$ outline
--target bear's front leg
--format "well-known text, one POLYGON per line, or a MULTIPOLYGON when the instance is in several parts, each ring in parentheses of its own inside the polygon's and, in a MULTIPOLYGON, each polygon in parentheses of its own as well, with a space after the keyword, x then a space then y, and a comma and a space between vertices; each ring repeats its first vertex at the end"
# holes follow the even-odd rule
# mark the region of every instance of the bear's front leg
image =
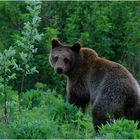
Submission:
POLYGON ((79 108, 81 108, 81 109, 84 114, 89 103, 89 99, 83 98, 73 95, 69 95, 68 100, 69 103, 74 105, 79 108))

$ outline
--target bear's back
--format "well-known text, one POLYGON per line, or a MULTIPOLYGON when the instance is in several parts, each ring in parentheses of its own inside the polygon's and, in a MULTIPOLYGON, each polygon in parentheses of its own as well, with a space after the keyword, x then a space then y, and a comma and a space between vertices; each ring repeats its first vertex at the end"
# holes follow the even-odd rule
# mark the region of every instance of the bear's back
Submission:
POLYGON ((117 92, 120 94, 129 94, 125 96, 133 96, 135 93, 135 97, 139 99, 140 102, 140 90, 139 86, 137 82, 129 71, 123 66, 115 62, 101 58, 97 54, 94 50, 87 48, 82 48, 81 50, 81 54, 83 58, 83 67, 84 71, 88 71, 86 72, 88 79, 87 77, 88 86, 92 95, 93 93, 95 97, 97 93, 95 93, 96 91, 100 92, 101 90, 105 92, 107 92, 110 90, 113 92, 117 92))
MULTIPOLYGON (((109 98, 118 98, 121 100, 119 101, 124 100, 125 103, 126 99, 128 102, 140 102, 140 90, 139 86, 137 82, 132 75, 126 68, 119 64, 99 57, 96 60, 96 65, 94 65, 91 71, 90 87, 92 87, 91 91, 94 97, 95 96, 99 96, 99 95, 101 92, 103 97, 103 95, 107 96, 111 96, 109 98), (97 91, 99 92, 96 92, 97 91)), ((115 103, 115 99, 114 100, 115 103)))

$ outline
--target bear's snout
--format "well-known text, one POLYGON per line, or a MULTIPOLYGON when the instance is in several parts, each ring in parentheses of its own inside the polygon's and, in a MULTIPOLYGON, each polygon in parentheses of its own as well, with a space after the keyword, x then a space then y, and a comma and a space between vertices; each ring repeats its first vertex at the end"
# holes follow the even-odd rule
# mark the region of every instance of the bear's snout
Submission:
POLYGON ((58 74, 62 74, 63 73, 63 69, 61 68, 57 68, 56 71, 58 74))

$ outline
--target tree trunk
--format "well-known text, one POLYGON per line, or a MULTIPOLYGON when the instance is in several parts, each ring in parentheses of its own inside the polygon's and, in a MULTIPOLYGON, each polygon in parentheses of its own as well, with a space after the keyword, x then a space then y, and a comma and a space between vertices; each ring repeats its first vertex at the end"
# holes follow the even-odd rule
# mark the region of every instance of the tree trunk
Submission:
POLYGON ((6 78, 6 72, 4 75, 4 122, 7 123, 8 123, 8 117, 7 104, 7 96, 6 85, 7 87, 6 78))

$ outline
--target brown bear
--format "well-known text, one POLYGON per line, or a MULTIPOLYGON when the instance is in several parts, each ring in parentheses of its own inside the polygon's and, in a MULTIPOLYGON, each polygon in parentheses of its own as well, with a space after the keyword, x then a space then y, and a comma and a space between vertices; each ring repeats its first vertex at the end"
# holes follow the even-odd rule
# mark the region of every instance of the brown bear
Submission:
POLYGON ((88 48, 81 48, 81 46, 78 42, 73 45, 67 45, 61 44, 55 37, 52 41, 52 48, 50 54, 50 63, 57 73, 67 75, 67 96, 68 102, 75 105, 79 108, 80 106, 84 113, 86 108, 90 101, 92 106, 93 118, 93 123, 96 131, 99 125, 105 124, 108 119, 108 114, 115 119, 124 117, 131 120, 140 120, 140 88, 137 82, 132 75, 126 68, 119 64, 99 57, 97 53, 93 50, 88 48))

